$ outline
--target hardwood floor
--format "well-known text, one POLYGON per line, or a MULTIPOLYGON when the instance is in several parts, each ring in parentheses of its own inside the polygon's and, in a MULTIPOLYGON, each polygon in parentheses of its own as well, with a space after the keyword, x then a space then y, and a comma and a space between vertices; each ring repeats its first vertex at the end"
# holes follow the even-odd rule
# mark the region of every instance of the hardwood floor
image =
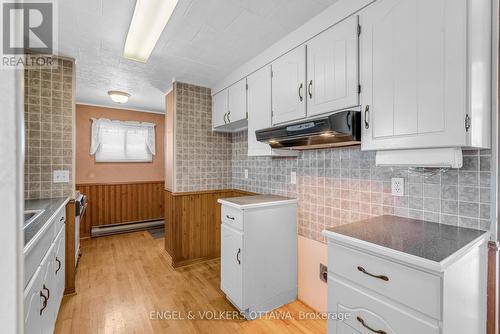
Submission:
POLYGON ((314 315, 313 311, 299 301, 284 306, 264 319, 246 321, 235 316, 235 310, 225 299, 219 288, 219 260, 213 260, 174 270, 168 263, 163 249, 164 239, 153 239, 148 232, 132 233, 86 240, 82 241, 82 256, 80 260, 76 283, 77 295, 65 296, 59 314, 56 326, 56 333, 250 333, 326 333, 326 320, 300 320, 300 314, 314 315), (202 320, 201 315, 222 317, 227 319, 221 320, 202 320), (189 310, 196 320, 187 320, 189 310), (170 316, 183 320, 164 319, 170 316))

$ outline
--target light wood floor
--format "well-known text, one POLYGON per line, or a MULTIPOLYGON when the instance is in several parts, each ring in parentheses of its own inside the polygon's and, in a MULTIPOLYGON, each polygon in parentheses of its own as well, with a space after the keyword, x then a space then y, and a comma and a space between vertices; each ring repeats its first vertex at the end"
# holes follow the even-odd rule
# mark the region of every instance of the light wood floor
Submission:
POLYGON ((163 249, 163 239, 153 239, 148 232, 138 232, 83 241, 81 245, 83 255, 80 261, 76 284, 77 294, 73 296, 64 296, 56 326, 56 333, 216 333, 326 333, 326 322, 322 320, 300 320, 300 312, 314 314, 312 310, 302 303, 297 301, 281 308, 266 319, 250 321, 238 319, 220 320, 199 320, 199 313, 207 312, 228 318, 228 312, 236 311, 225 299, 219 288, 219 259, 175 270, 168 265, 163 249), (169 315, 186 318, 182 320, 162 320, 158 318, 169 315), (196 316, 196 320, 186 320, 189 310, 196 316), (278 315, 285 319, 275 319, 278 315))

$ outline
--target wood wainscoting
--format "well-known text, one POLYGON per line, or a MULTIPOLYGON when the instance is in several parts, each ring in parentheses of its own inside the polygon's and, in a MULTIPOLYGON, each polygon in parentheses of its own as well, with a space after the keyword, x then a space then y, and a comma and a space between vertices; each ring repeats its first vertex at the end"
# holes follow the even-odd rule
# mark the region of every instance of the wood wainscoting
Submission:
POLYGON ((134 222, 160 220, 164 219, 164 181, 154 181, 152 182, 116 183, 110 184, 77 184, 75 189, 87 196, 88 205, 87 211, 80 224, 80 232, 81 238, 89 237, 92 226, 134 222))
POLYGON ((223 198, 243 196, 253 194, 244 191, 229 189, 217 190, 175 193, 165 190, 165 249, 170 257, 171 263, 174 268, 192 264, 198 262, 220 257, 220 204, 216 202, 219 198, 223 198))

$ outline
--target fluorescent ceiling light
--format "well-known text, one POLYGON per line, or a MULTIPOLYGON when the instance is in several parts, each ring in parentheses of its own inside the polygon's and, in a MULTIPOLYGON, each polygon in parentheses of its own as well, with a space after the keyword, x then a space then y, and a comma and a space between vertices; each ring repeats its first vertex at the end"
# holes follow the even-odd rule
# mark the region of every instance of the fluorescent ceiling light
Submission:
POLYGON ((134 12, 129 29, 124 50, 124 57, 133 60, 142 62, 146 62, 150 56, 163 30, 171 16, 177 4, 178 0, 137 0, 134 12))
POLYGON ((130 94, 120 91, 108 91, 108 94, 110 97, 114 102, 122 104, 127 102, 130 96, 130 94))

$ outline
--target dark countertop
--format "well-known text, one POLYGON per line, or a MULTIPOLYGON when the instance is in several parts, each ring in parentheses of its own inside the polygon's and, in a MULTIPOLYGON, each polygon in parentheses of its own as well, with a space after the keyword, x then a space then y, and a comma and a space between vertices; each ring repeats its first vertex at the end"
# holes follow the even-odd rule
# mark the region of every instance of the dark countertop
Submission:
POLYGON ((440 262, 461 249, 471 242, 487 232, 479 230, 424 221, 407 218, 386 215, 372 218, 353 223, 327 229, 326 231, 346 236, 415 256, 436 262, 440 262))
POLYGON ((69 197, 64 197, 60 198, 41 199, 29 200, 25 200, 25 210, 37 210, 41 209, 45 211, 31 223, 26 227, 24 227, 24 246, 26 246, 41 229, 44 225, 48 223, 51 216, 55 214, 61 207, 63 205, 68 201, 69 197))

